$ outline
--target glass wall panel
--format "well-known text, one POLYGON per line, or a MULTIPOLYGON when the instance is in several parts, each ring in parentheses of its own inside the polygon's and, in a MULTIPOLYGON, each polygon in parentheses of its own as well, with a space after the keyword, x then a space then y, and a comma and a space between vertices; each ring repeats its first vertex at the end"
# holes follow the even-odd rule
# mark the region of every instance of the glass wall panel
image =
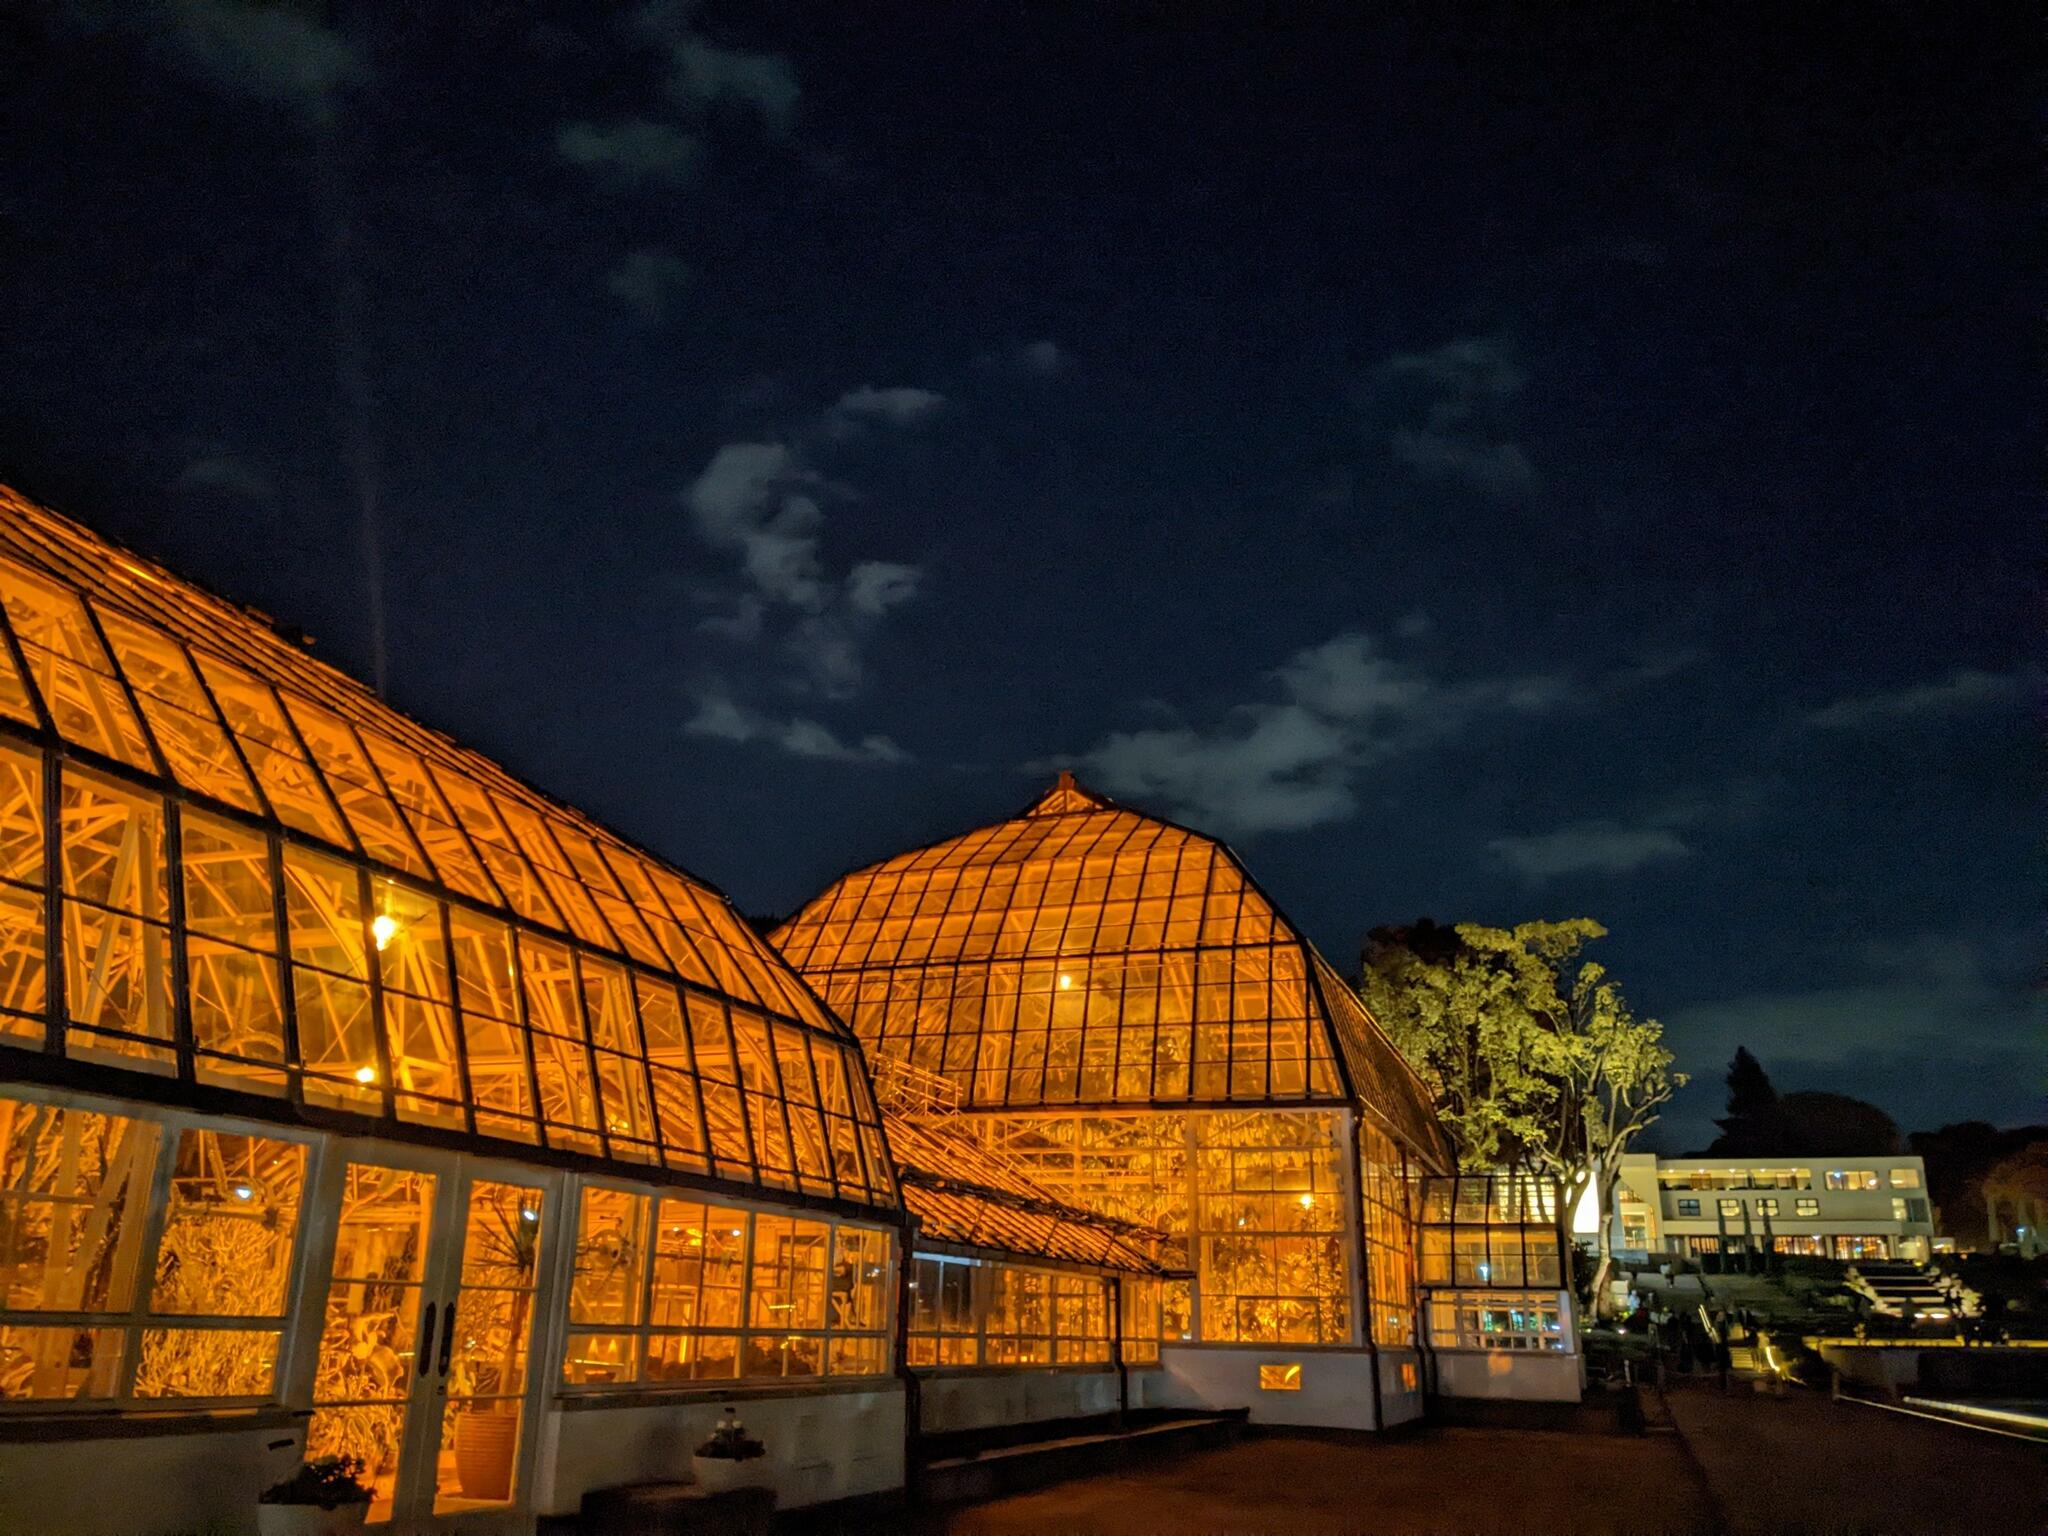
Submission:
POLYGON ((1562 1287, 1568 1280, 1556 1182, 1532 1174, 1463 1174, 1453 1178, 1428 1177, 1420 1180, 1421 1236, 1421 1282, 1423 1286, 1562 1287))
POLYGON ((1197 1189, 1197 1266, 1203 1339, 1216 1342, 1338 1344, 1350 1342, 1348 1239, 1336 1112, 1242 1114, 1221 1112, 1195 1118, 1197 1189))
POLYGON ((135 1399, 237 1400, 275 1396, 274 1373, 290 1303, 290 1285, 308 1153, 301 1141, 195 1127, 181 1130, 171 1151, 164 1205, 152 1221, 151 1201, 166 1130, 158 1118, 111 1114, 0 1095, 0 1400, 135 1399))
POLYGON ((0 1037, 34 1046, 43 1043, 48 995, 47 902, 44 892, 45 866, 44 774, 40 757, 0 744, 0 1037))
POLYGON ((172 1171, 169 1200, 157 1249, 149 1309, 154 1315, 212 1319, 217 1326, 148 1327, 143 1330, 133 1390, 138 1398, 222 1398, 270 1396, 288 1308, 289 1284, 305 1175, 306 1149, 303 1143, 196 1128, 181 1132, 172 1171))
POLYGON ((80 768, 70 768, 61 778, 60 829, 65 885, 65 975, 69 1054, 107 1058, 152 1071, 171 1072, 175 1066, 170 970, 170 935, 163 801, 80 768))
POLYGON ((382 1102, 382 1076, 370 1000, 367 959, 371 942, 359 872, 353 865, 293 845, 283 852, 289 955, 305 1096, 309 1102, 376 1113, 382 1102))
POLYGON ((888 1369, 891 1280, 889 1233, 882 1230, 647 1195, 588 1184, 582 1189, 563 1381, 571 1387, 655 1386, 677 1381, 877 1374, 888 1369))
POLYGON ((1359 1127, 1359 1175, 1373 1342, 1397 1346, 1415 1342, 1417 1239, 1411 1203, 1413 1192, 1399 1147, 1373 1120, 1362 1117, 1359 1127))
MULTIPOLYGON (((0 544, 36 569, 0 558, 0 1049, 41 1049, 54 1035, 69 1055, 369 1117, 835 1195, 895 1204, 872 1098, 842 1028, 721 897, 518 784, 495 765, 395 713, 260 620, 104 545, 76 525, 16 498, 9 502, 0 544), (735 1026, 718 989, 745 1005, 735 1026), (53 725, 63 747, 31 739, 53 725)), ((133 1382, 140 1338, 126 1340, 118 1372, 133 1382)), ((151 1342, 152 1360, 181 1345, 166 1328, 151 1342)))
POLYGON ((186 964, 196 1072, 200 1080, 272 1094, 285 1092, 287 1048, 276 904, 268 841, 260 833, 187 807, 180 820, 180 864, 184 900, 186 964))

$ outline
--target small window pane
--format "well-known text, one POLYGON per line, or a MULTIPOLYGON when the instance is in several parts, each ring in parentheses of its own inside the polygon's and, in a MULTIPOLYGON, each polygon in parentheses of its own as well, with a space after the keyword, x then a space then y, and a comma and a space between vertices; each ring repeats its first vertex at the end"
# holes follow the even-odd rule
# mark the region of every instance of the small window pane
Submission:
POLYGON ((236 1317, 283 1317, 304 1179, 306 1148, 299 1142, 191 1128, 180 1135, 150 1305, 155 1314, 236 1317))

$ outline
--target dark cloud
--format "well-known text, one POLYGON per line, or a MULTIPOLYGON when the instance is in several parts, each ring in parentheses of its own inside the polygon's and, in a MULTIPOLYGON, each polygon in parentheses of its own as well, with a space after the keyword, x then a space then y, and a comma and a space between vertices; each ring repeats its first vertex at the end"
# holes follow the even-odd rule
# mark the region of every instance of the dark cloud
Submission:
POLYGON ((1369 392, 1369 408, 1387 431, 1386 444, 1395 459, 1421 478, 1457 481, 1493 496, 1505 497, 1531 491, 1537 478, 1533 463, 1514 435, 1514 405, 1528 382, 1504 337, 1479 337, 1455 341, 1427 352, 1399 354, 1386 360, 1375 372, 1369 392))
POLYGON ((689 265, 673 252, 661 247, 641 247, 628 252, 605 273, 605 290, 651 326, 659 326, 669 318, 676 299, 687 289, 694 275, 689 265))
POLYGON ((1997 673, 1965 668, 1956 671, 1941 681, 1843 699, 1814 712, 1809 718, 1811 725, 1828 730, 1870 730, 2009 706, 2018 701, 2036 681, 2023 672, 1997 673))
POLYGON ((1646 866, 1690 857, 1693 851, 1669 826, 1628 825, 1609 819, 1592 819, 1540 834, 1496 838, 1489 842, 1488 849, 1519 876, 1533 884, 1579 872, 1615 875, 1630 873, 1646 866))
POLYGON ((1448 681, 1390 655, 1370 634, 1348 633, 1299 652, 1269 676, 1274 697, 1237 707, 1207 726, 1175 722, 1111 733, 1073 760, 1111 790, 1163 807, 1226 836, 1298 830, 1350 819, 1358 811, 1357 784, 1363 772, 1388 759, 1448 742, 1487 717, 1543 714, 1570 702, 1574 687, 1564 679, 1534 674, 1448 681))
POLYGON ((703 151, 700 140, 669 125, 641 118, 605 124, 583 121, 565 123, 557 132, 556 153, 562 160, 620 188, 681 185, 693 179, 703 151))

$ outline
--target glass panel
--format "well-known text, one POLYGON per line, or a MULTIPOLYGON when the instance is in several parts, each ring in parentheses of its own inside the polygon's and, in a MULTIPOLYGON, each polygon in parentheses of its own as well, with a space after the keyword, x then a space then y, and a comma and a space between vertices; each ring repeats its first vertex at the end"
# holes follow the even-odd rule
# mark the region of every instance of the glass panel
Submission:
POLYGON ((25 1327, 0 1325, 0 1401, 112 1398, 118 1390, 124 1331, 116 1328, 25 1327))
MULTIPOLYGON (((842 1225, 835 1230, 828 1321, 835 1333, 848 1332, 883 1334, 889 1328, 893 1309, 890 1304, 890 1236, 883 1231, 842 1225)), ((848 1359, 866 1359, 863 1354, 848 1359)))
POLYGON ((753 1329, 774 1331, 749 1333, 741 1360, 743 1376, 813 1376, 822 1374, 824 1366, 821 1333, 825 1323, 828 1227, 822 1223, 757 1214, 754 1220, 753 1261, 748 1320, 753 1329))
POLYGON ((454 1344, 434 1466, 436 1515, 513 1502, 516 1493, 515 1472, 525 1415, 524 1402, 543 1211, 543 1191, 537 1187, 477 1179, 469 1187, 453 1336, 454 1344))
POLYGON ((253 812, 261 809, 225 732, 220 725, 181 648, 160 633, 111 611, 103 611, 100 618, 120 665, 135 693, 153 734, 175 778, 190 789, 253 812))
POLYGON ((272 1391, 281 1330, 271 1329, 180 1329, 144 1328, 133 1393, 138 1399, 267 1397, 272 1391))
POLYGON ((367 855, 412 874, 433 875, 396 806, 385 793, 351 729, 344 722, 295 695, 286 694, 286 704, 326 782, 367 855))
MULTIPOLYGON (((157 1123, 0 1097, 0 1304, 17 1311, 124 1312, 132 1305, 145 1208, 161 1130, 157 1123)), ((25 1395, 40 1397, 70 1395, 59 1375, 34 1377, 25 1395)))
POLYGON ((164 1228, 159 1243, 149 1309, 158 1314, 251 1318, 284 1317, 304 1178, 306 1149, 300 1142, 189 1128, 179 1138, 164 1228))
POLYGON ((287 826, 345 848, 354 845, 270 689, 255 677, 202 652, 196 657, 201 675, 219 705, 273 811, 287 826))
POLYGON ((0 560, 0 600, 20 642, 26 662, 61 735, 67 741, 151 773, 158 771, 134 714, 77 596, 11 563, 0 560))
POLYGON ((1335 1112, 1241 1114, 1232 1112, 1197 1117, 1197 1262, 1205 1341, 1345 1344, 1349 1339, 1349 1280, 1335 1112))
POLYGON ((391 1517, 409 1405, 436 1188, 435 1175, 351 1162, 345 1170, 339 1225, 314 1385, 314 1411, 307 1433, 307 1456, 352 1455, 363 1459, 374 1496, 369 1519, 379 1523, 391 1517))

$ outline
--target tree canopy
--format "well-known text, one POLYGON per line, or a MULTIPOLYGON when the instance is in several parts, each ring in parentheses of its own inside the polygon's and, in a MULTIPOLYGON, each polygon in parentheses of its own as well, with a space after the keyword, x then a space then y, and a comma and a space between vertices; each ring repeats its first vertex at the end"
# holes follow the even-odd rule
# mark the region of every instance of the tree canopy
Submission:
POLYGON ((1895 1155, 1904 1144, 1897 1124, 1883 1110, 1865 1101, 1829 1091, 1807 1090, 1778 1095, 1760 1061, 1744 1047, 1739 1047, 1729 1066, 1727 1114, 1716 1121, 1722 1132, 1707 1149, 1708 1155, 1744 1157, 1895 1155))
POLYGON ((1397 1047, 1411 1060, 1436 1096, 1438 1112, 1468 1170, 1522 1164, 1558 1178, 1570 1209, 1589 1185, 1609 1192, 1622 1154, 1685 1079, 1672 1070, 1660 1023, 1637 1017, 1604 967, 1581 952, 1607 930, 1590 919, 1525 923, 1512 929, 1430 922, 1374 930, 1365 943, 1360 993, 1397 1047))

